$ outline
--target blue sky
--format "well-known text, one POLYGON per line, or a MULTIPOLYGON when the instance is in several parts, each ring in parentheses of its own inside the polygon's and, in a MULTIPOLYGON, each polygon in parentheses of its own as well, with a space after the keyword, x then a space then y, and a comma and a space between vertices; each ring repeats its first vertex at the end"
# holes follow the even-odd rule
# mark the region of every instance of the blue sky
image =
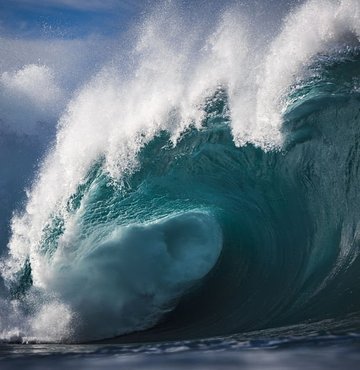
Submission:
POLYGON ((1 0, 0 5, 0 35, 5 36, 38 38, 39 37, 51 37, 72 38, 84 36, 90 34, 100 34, 107 35, 115 34, 127 28, 128 24, 140 13, 145 2, 138 0, 1 0))
MULTIPOLYGON (((144 9, 155 4, 158 0, 0 0, 0 36, 22 38, 58 38, 65 39, 78 38, 93 34, 108 36, 115 35, 127 29, 134 19, 138 18, 144 9)), ((194 8, 190 13, 198 13, 204 15, 206 8, 209 14, 214 14, 227 3, 235 2, 242 5, 253 13, 273 10, 275 14, 286 13, 289 5, 299 3, 304 0, 177 0, 186 7, 194 8)))

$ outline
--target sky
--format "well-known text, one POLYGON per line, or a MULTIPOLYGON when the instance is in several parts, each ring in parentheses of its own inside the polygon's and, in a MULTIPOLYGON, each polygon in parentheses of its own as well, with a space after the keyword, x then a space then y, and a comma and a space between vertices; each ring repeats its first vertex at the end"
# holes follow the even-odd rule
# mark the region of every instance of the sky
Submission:
MULTIPOLYGON (((92 34, 107 36, 114 36, 124 31, 147 9, 152 8, 159 0, 0 0, 0 36, 5 37, 32 38, 58 38, 67 39, 85 37, 92 34)), ((192 12, 203 14, 205 9, 214 14, 227 4, 232 3, 242 4, 245 8, 249 8, 254 13, 272 10, 278 15, 282 12, 286 13, 289 5, 304 2, 302 0, 195 0, 176 0, 186 7, 192 8, 192 12)), ((165 2, 170 0, 162 0, 165 2)))
POLYGON ((136 0, 1 0, 0 5, 0 34, 3 36, 36 38, 40 37, 71 38, 76 38, 85 36, 90 34, 111 35, 118 33, 126 29, 133 19, 138 16, 141 12, 146 1, 136 0))

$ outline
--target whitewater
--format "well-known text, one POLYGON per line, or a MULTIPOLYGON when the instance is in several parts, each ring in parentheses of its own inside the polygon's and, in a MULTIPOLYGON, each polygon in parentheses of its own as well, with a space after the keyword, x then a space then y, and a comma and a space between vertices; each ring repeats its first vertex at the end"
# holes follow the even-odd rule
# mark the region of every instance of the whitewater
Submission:
MULTIPOLYGON (((126 343, 121 351, 151 353, 149 347, 138 344, 133 348, 128 343, 155 342, 160 353, 253 348, 269 348, 311 340, 357 342, 360 329, 360 199, 358 189, 360 175, 360 4, 359 0, 311 0, 295 4, 277 17, 263 10, 255 14, 247 6, 227 5, 208 18, 168 0, 149 9, 123 39, 104 47, 101 40, 93 39, 83 46, 89 60, 94 43, 99 44, 92 68, 86 71, 74 58, 65 66, 61 62, 26 60, 14 68, 13 61, 0 63, 1 150, 5 157, 14 141, 26 151, 26 140, 35 140, 38 152, 30 158, 37 166, 26 166, 30 180, 24 192, 0 185, 1 204, 0 321, 0 342, 41 344, 126 343), (36 143, 38 133, 45 132, 40 145, 36 143), (12 102, 22 101, 21 111, 12 102), (46 126, 52 119, 53 127, 46 126)), ((15 156, 8 164, 8 178, 24 176, 15 156)), ((4 50, 11 50, 5 38, 0 38, 4 50)), ((71 53, 61 42, 56 49, 71 53)), ((75 40, 69 50, 81 49, 75 40)))

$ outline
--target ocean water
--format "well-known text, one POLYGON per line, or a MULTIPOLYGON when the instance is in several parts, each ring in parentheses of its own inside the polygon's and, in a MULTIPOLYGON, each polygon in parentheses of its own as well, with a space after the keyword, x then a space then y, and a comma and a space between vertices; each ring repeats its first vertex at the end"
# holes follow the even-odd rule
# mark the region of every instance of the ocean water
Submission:
MULTIPOLYGON (((52 96, 35 101, 48 109, 57 104, 65 107, 56 127, 44 147, 45 155, 33 174, 24 200, 1 214, 9 225, 1 265, 0 368, 32 368, 195 368, 204 369, 241 368, 298 369, 302 368, 355 369, 359 363, 360 307, 360 200, 358 189, 360 174, 360 4, 358 0, 317 1, 295 4, 281 17, 259 29, 259 19, 236 4, 224 8, 211 23, 201 21, 195 26, 186 11, 170 1, 149 11, 129 36, 129 48, 107 62, 66 100, 48 67, 29 65, 11 74, 2 74, 1 87, 20 90, 40 80, 52 96)), ((8 130, 1 140, 21 143, 25 136, 8 130)))

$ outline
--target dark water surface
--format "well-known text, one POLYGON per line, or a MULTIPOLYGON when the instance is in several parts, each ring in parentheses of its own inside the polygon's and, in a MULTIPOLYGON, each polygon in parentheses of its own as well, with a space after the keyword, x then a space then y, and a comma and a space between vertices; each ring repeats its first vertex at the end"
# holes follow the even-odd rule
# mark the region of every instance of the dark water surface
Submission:
POLYGON ((0 366, 2 370, 23 368, 30 369, 194 369, 340 369, 358 369, 360 361, 360 337, 355 335, 345 336, 326 336, 293 340, 288 339, 264 341, 238 341, 234 339, 221 339, 201 341, 124 346, 114 345, 108 346, 96 345, 1 345, 0 350, 1 355, 0 366))

